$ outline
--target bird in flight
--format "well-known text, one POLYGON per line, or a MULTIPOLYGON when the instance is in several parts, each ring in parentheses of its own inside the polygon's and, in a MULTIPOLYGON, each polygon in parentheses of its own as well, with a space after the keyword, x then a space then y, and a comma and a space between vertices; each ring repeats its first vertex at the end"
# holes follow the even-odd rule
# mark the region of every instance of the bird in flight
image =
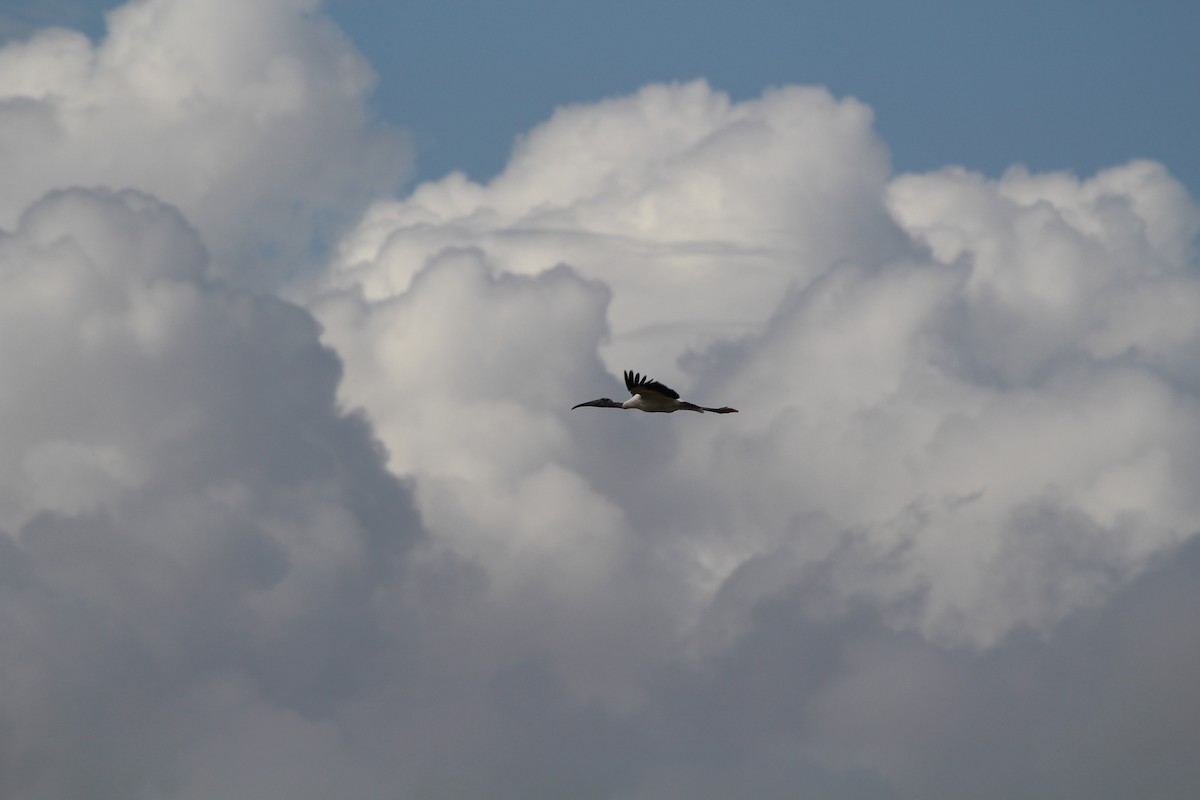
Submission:
POLYGON ((634 372, 626 370, 624 374, 626 386, 632 396, 624 402, 617 402, 608 398, 602 398, 572 406, 572 410, 582 407, 592 407, 626 409, 636 409, 646 412, 669 413, 679 410, 719 413, 736 413, 737 409, 729 407, 715 408, 702 407, 679 399, 679 394, 663 384, 634 372))

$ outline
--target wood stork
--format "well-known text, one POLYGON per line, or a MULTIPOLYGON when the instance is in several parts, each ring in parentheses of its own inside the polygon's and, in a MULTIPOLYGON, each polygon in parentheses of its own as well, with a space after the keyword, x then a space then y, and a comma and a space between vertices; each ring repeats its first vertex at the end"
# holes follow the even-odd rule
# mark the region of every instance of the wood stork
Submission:
POLYGON ((624 372, 625 384, 632 396, 624 402, 617 402, 608 398, 601 398, 573 406, 572 410, 582 407, 593 407, 641 410, 645 412, 660 413, 669 413, 679 410, 688 410, 723 414, 728 413, 736 413, 737 409, 729 407, 715 408, 702 407, 679 399, 679 394, 663 384, 629 370, 624 372))

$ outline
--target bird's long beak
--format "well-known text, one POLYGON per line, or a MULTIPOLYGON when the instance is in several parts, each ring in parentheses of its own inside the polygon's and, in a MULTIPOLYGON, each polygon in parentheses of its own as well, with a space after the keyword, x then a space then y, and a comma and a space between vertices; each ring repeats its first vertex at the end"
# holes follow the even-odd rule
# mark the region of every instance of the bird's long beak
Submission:
POLYGON ((572 407, 572 410, 582 407, 599 407, 606 408, 621 407, 619 404, 608 398, 600 398, 598 399, 578 404, 572 407))

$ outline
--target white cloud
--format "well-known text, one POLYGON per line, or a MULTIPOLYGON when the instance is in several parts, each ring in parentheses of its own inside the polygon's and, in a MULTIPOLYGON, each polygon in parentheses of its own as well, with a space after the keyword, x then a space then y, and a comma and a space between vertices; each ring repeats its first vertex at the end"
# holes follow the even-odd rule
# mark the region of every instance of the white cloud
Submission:
POLYGON ((805 283, 835 260, 874 260, 904 244, 880 201, 888 170, 887 154, 872 130, 870 110, 853 100, 838 101, 819 88, 782 88, 752 102, 734 104, 702 83, 649 87, 630 97, 563 109, 521 141, 507 170, 485 188, 456 175, 420 186, 405 200, 377 203, 342 245, 328 281, 337 287, 358 286, 370 301, 401 293, 427 261, 449 247, 482 247, 500 271, 536 275, 560 262, 616 288, 608 314, 614 337, 604 353, 611 366, 648 359, 653 352, 664 380, 679 378, 675 365, 662 358, 663 348, 705 347, 718 336, 735 336, 758 329, 789 285, 805 283))
POLYGON ((366 99, 375 79, 371 69, 341 33, 315 12, 315 0, 216 1, 146 0, 126 4, 108 13, 108 35, 95 45, 78 32, 49 28, 0 48, 0 167, 6 186, 0 196, 0 228, 10 228, 22 210, 50 189, 72 186, 135 187, 178 206, 200 230, 221 271, 265 286, 306 261, 312 241, 332 234, 328 224, 348 218, 374 194, 394 190, 407 165, 407 148, 396 132, 369 123, 366 99), (246 276, 251 267, 270 275, 246 276))
POLYGON ((520 141, 507 171, 487 186, 453 175, 372 207, 294 304, 217 279, 250 245, 308 240, 314 221, 389 183, 363 182, 362 142, 391 137, 363 122, 366 67, 309 3, 200 4, 182 0, 124 6, 102 44, 50 32, 0 50, 3 122, 0 135, 34 146, 32 167, 0 192, 0 471, 0 795, 39 797, 576 797, 580 798, 1182 796, 1195 782, 1196 705, 1200 436, 1195 205, 1160 166, 1136 161, 1086 180, 1014 170, 996 181, 960 169, 894 177, 864 104, 794 87, 737 104, 702 83, 647 87, 632 96, 563 109, 520 141), (620 396, 619 369, 650 371, 700 403, 740 407, 739 415, 649 415, 569 407, 599 395, 620 396), (292 174, 319 149, 328 175, 292 174))
MULTIPOLYGON (((503 611, 519 599, 498 587, 521 584, 587 631, 605 626, 573 603, 617 616, 603 651, 578 650, 537 610, 515 604, 545 635, 526 646, 547 655, 554 679, 578 695, 622 709, 652 708, 676 721, 671 692, 648 690, 643 677, 660 668, 694 689, 703 740, 766 764, 769 752, 824 766, 797 783, 885 797, 884 784, 823 771, 868 768, 909 796, 956 796, 975 780, 994 779, 998 795, 1080 778, 1074 766, 1047 770, 1018 742, 1045 719, 1009 718, 989 660, 1018 659, 1051 685, 1050 667, 1012 644, 1031 630, 1049 638, 1091 608, 1113 609, 1142 573, 1200 530, 1200 506, 1194 498, 1200 428, 1194 360, 1197 283, 1191 258, 1198 209, 1161 166, 1137 161, 1086 180, 1014 170, 997 181, 961 170, 891 177, 865 108, 814 90, 783 90, 737 105, 702 84, 649 87, 632 96, 561 111, 519 143, 508 170, 486 187, 452 176, 375 207, 343 244, 327 281, 308 302, 346 364, 342 401, 367 409, 400 472, 412 474, 435 542, 476 563, 492 582, 498 628, 521 630, 503 611), (662 418, 565 409, 575 402, 621 391, 596 363, 598 352, 613 371, 633 367, 679 383, 686 396, 743 409, 733 418, 662 418), (771 665, 762 693, 794 697, 795 722, 774 730, 768 708, 746 710, 746 741, 727 742, 718 711, 752 689, 719 682, 722 669, 757 669, 760 659, 771 665), (967 730, 979 716, 1003 722, 995 759, 967 730), (964 740, 962 775, 929 768, 931 754, 964 740), (902 729, 917 711, 929 718, 908 745, 872 732, 902 729), (837 664, 803 678, 811 647, 829 647, 837 664), (632 591, 651 626, 635 624, 612 596, 632 591), (639 593, 625 552, 649 566, 639 593), (611 665, 604 676, 583 666, 601 658, 611 665), (581 554, 588 569, 577 576, 568 553, 581 554)), ((747 786, 739 760, 712 772, 692 763, 652 767, 644 785, 685 794, 700 785, 747 786)))
POLYGON ((779 90, 740 105, 700 84, 648 87, 634 96, 564 110, 520 142, 509 168, 486 188, 453 177, 420 187, 408 199, 377 204, 334 262, 330 290, 311 305, 347 362, 343 397, 375 419, 398 470, 465 475, 504 494, 540 457, 578 468, 589 480, 602 481, 604 460, 631 463, 613 446, 597 451, 578 432, 594 423, 574 415, 564 429, 561 410, 600 387, 589 365, 605 298, 596 284, 582 313, 576 300, 551 296, 538 283, 585 287, 574 272, 610 289, 612 344, 604 351, 611 366, 700 379, 692 391, 746 411, 737 419, 665 423, 654 485, 680 519, 672 535, 660 530, 649 498, 618 487, 610 500, 631 518, 656 519, 655 529, 715 571, 716 581, 746 558, 775 548, 799 549, 801 563, 826 557, 829 537, 805 538, 797 520, 829 518, 837 529, 863 531, 869 561, 903 548, 905 555, 882 577, 870 569, 858 586, 848 575, 840 591, 877 593, 884 602, 919 593, 905 620, 930 635, 988 644, 1018 624, 1044 629, 1082 605, 1097 603, 1145 562, 1146 557, 1200 530, 1200 510, 1189 491, 1198 434, 1193 371, 1199 286, 1187 261, 1198 210, 1162 168, 1145 162, 1115 168, 1085 182, 1015 170, 997 182, 961 170, 886 179, 886 158, 860 105, 815 90, 779 90), (1031 569, 1021 532, 1049 514, 1045 535, 1076 539, 1084 565, 1031 569), (479 404, 508 404, 502 420, 479 404), (1174 315, 1140 313, 1149 306, 1173 309, 1174 315), (528 392, 518 397, 505 388, 517 380, 528 392))

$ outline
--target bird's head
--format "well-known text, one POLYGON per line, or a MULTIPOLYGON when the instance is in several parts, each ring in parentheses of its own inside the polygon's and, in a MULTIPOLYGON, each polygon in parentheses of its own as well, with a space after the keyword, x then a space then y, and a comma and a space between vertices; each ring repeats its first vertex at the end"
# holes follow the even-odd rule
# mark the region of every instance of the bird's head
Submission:
POLYGON ((582 407, 619 408, 623 408, 622 404, 608 398, 600 398, 595 400, 578 404, 572 407, 572 410, 582 407))

